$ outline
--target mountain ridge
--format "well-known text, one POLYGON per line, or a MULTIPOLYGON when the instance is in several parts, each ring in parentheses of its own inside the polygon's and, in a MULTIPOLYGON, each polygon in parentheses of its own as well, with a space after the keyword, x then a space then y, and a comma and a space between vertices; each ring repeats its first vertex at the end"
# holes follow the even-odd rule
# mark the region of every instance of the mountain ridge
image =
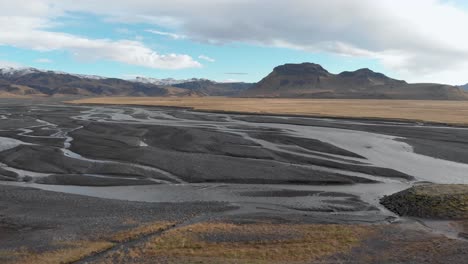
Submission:
POLYGON ((209 79, 196 78, 184 79, 164 78, 160 79, 158 78, 148 77, 138 76, 133 79, 131 79, 128 81, 137 82, 151 84, 166 86, 178 84, 183 83, 191 82, 204 81, 209 79))
POLYGON ((6 68, 0 69, 0 95, 58 96, 62 95, 85 96, 211 96, 289 98, 326 98, 349 99, 383 99, 446 100, 468 100, 467 86, 455 86, 426 83, 410 84, 405 81, 393 79, 381 73, 365 68, 352 71, 344 71, 337 74, 331 73, 318 64, 312 63, 291 64, 293 63, 276 66, 270 74, 257 83, 245 83, 239 82, 225 83, 196 78, 179 80, 171 78, 161 79, 146 77, 137 77, 131 80, 104 77, 95 75, 86 75, 29 68, 6 68))
POLYGON ((40 70, 35 68, 4 68, 0 70, 0 94, 9 95, 54 96, 61 95, 96 96, 213 96, 234 96, 251 85, 240 83, 229 84, 194 78, 186 80, 144 78, 146 79, 125 80, 117 78, 111 78, 94 75, 73 74, 64 72, 44 70, 40 70), (184 88, 182 84, 192 84, 191 87, 184 88))
POLYGON ((393 79, 381 73, 375 72, 369 69, 365 68, 354 71, 346 71, 336 74, 331 73, 318 64, 312 63, 303 63, 299 64, 286 64, 275 67, 272 72, 251 88, 240 95, 243 97, 275 97, 298 98, 326 98, 349 99, 416 99, 439 100, 468 100, 468 94, 457 87, 443 84, 426 84, 422 83, 410 84, 405 81, 393 79))

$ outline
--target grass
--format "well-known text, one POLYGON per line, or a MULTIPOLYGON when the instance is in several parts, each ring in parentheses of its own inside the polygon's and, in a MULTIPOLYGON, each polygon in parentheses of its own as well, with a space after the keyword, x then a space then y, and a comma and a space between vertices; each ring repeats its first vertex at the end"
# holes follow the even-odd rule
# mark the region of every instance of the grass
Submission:
POLYGON ((31 252, 26 249, 22 249, 18 251, 0 252, 0 257, 14 257, 11 261, 6 260, 5 264, 9 263, 22 264, 30 264, 28 263, 40 264, 72 263, 92 254, 104 251, 114 246, 113 243, 106 241, 76 241, 74 242, 63 242, 56 244, 62 248, 56 250, 39 253, 31 252))
MULTIPOLYGON (((103 235, 98 241, 63 241, 54 243, 51 247, 53 250, 42 252, 37 252, 24 248, 16 250, 4 251, 0 251, 0 263, 30 264, 28 263, 42 264, 73 263, 93 254, 105 251, 113 247, 117 244, 137 239, 143 236, 160 232, 174 225, 174 223, 162 221, 161 222, 157 222, 145 224, 133 228, 113 234, 109 234, 103 235)), ((130 219, 126 219, 122 222, 134 226, 138 224, 135 220, 130 219)))
POLYGON ((444 185, 438 184, 434 184, 432 185, 426 185, 418 186, 415 190, 417 195, 435 196, 448 195, 466 195, 467 201, 468 199, 468 185, 460 184, 448 184, 444 185))
POLYGON ((164 257, 175 263, 301 263, 308 262, 346 251, 358 245, 362 239, 368 236, 373 232, 371 227, 352 225, 305 225, 257 224, 248 224, 240 225, 221 223, 201 223, 171 230, 145 244, 141 251, 144 258, 151 257, 164 257), (207 236, 214 238, 227 236, 234 239, 230 242, 206 240, 207 236), (235 240, 238 236, 251 239, 235 240))
POLYGON ((128 241, 133 240, 139 237, 155 233, 160 232, 173 226, 176 223, 168 222, 156 222, 154 223, 146 224, 132 229, 120 232, 117 233, 112 235, 110 239, 113 242, 119 242, 119 243, 128 241))
POLYGON ((430 185, 425 185, 415 186, 407 190, 383 198, 381 202, 391 210, 403 215, 414 216, 426 218, 448 219, 457 220, 465 219, 468 220, 468 185, 451 185, 434 184, 430 185))
POLYGON ((76 104, 117 104, 186 107, 204 111, 216 111, 239 112, 269 114, 279 114, 309 116, 366 118, 394 119, 468 125, 468 101, 439 101, 417 100, 371 100, 349 99, 306 99, 248 98, 203 97, 107 97, 103 98, 93 98, 77 100, 69 102, 76 104))

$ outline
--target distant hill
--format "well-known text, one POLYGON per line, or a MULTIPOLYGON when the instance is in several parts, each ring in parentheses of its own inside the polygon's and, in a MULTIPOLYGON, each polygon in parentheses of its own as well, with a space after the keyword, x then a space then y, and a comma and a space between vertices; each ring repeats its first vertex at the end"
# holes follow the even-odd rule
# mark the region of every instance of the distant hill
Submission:
POLYGON ((463 90, 468 91, 468 84, 464 84, 466 85, 462 85, 460 86, 463 90))
POLYGON ((164 86, 170 86, 172 85, 184 83, 191 82, 205 81, 207 79, 190 78, 192 79, 182 79, 166 78, 162 79, 147 77, 137 77, 134 79, 132 79, 128 81, 143 83, 159 85, 164 86))
POLYGON ((198 80, 196 81, 187 82, 171 85, 174 87, 185 89, 195 92, 203 96, 208 96, 206 95, 215 96, 237 96, 242 92, 252 87, 254 85, 251 83, 219 83, 208 80, 198 80))
POLYGON ((333 74, 329 72, 320 65, 311 63, 304 63, 300 64, 287 64, 274 68, 273 72, 251 88, 240 95, 246 97, 276 97, 299 98, 324 98, 365 99, 417 99, 440 100, 464 100, 468 99, 468 94, 457 87, 453 86, 438 84, 409 84, 405 81, 393 79, 381 74, 368 69, 362 69, 355 71, 348 71, 337 74, 333 74))
POLYGON ((32 68, 16 70, 10 69, 0 71, 0 79, 3 84, 0 88, 0 92, 4 92, 12 94, 52 96, 53 95, 81 95, 85 96, 94 95, 106 96, 111 95, 119 95, 117 96, 130 95, 138 96, 140 95, 159 96, 167 94, 167 90, 157 86, 131 82, 114 78, 95 77, 76 75, 65 73, 59 73, 51 71, 42 71, 32 68))
POLYGON ((219 83, 202 79, 190 79, 185 82, 172 79, 165 79, 161 80, 148 78, 142 79, 136 79, 131 81, 114 78, 108 78, 91 75, 80 75, 61 72, 48 71, 44 71, 32 68, 26 68, 20 69, 9 68, 5 69, 0 69, 0 94, 18 95, 52 96, 67 95, 90 96, 230 96, 237 95, 243 90, 251 86, 243 83, 219 83))

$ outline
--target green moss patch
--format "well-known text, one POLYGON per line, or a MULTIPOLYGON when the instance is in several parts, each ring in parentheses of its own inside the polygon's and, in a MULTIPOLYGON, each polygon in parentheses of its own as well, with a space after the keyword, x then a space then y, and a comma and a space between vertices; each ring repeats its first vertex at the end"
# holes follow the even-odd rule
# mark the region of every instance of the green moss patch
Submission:
POLYGON ((433 184, 427 185, 416 186, 398 193, 388 196, 386 196, 381 199, 381 203, 390 210, 402 216, 411 216, 425 218, 448 219, 468 219, 468 185, 448 185, 433 184))

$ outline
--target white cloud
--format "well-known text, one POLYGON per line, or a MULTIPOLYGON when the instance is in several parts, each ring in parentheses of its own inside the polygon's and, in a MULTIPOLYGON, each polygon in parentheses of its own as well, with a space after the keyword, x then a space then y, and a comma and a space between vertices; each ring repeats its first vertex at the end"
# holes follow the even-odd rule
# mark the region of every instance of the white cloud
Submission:
POLYGON ((32 1, 31 4, 39 8, 38 14, 26 8, 23 4, 31 1, 19 1, 22 3, 14 3, 10 5, 10 2, 0 1, 0 39, 0 45, 4 45, 41 51, 65 50, 71 53, 76 59, 83 60, 107 60, 152 68, 163 69, 177 69, 202 67, 200 63, 194 60, 191 56, 183 54, 160 54, 148 47, 140 41, 136 40, 123 40, 95 39, 49 30, 56 25, 52 18, 56 15, 63 14, 51 7, 49 13, 46 5, 40 5, 39 2, 43 3, 44 1, 32 1), (19 14, 13 16, 6 13, 5 8, 19 14), (23 10, 13 10, 12 6, 25 9, 23 10), (20 12, 24 10, 24 14, 20 12))
POLYGON ((45 58, 40 58, 36 60, 34 60, 38 63, 52 63, 53 61, 49 59, 45 58))
MULTIPOLYGON (((468 35, 465 30, 468 23, 468 11, 456 6, 452 1, 438 0, 330 0, 326 1, 308 0, 275 1, 267 0, 198 0, 175 0, 171 1, 159 0, 101 0, 97 5, 95 0, 74 1, 70 0, 28 0, 11 2, 0 0, 0 16, 21 16, 35 19, 28 21, 2 23, 2 28, 23 28, 29 24, 35 24, 42 29, 53 26, 50 17, 58 17, 69 11, 94 13, 110 21, 117 21, 125 23, 145 23, 168 29, 169 32, 158 31, 170 37, 182 36, 202 42, 219 44, 228 43, 245 43, 298 49, 307 51, 332 53, 340 55, 375 59, 390 70, 411 81, 432 81, 452 83, 462 83, 468 80, 468 35)), ((104 40, 93 40, 100 43, 104 40)), ((190 63, 193 67, 198 64, 190 63)), ((0 43, 4 42, 0 37, 0 43)))
POLYGON ((173 39, 177 40, 181 39, 185 39, 186 37, 186 36, 173 33, 161 31, 155 30, 144 30, 147 32, 152 33, 158 35, 167 36, 173 39))
POLYGON ((90 39, 68 34, 36 30, 22 31, 5 31, 0 28, 0 43, 7 45, 41 51, 66 50, 72 53, 75 58, 83 61, 96 60, 107 60, 148 67, 152 68, 171 69, 179 69, 195 67, 201 67, 200 63, 194 60, 190 56, 181 54, 160 54, 150 49, 140 42, 128 40, 113 41, 106 39, 90 39))
POLYGON ((68 3, 68 7, 104 15, 116 20, 132 17, 133 22, 139 21, 169 27, 175 32, 196 40, 209 43, 220 43, 241 42, 299 49, 308 51, 333 53, 341 55, 365 57, 378 60, 387 68, 412 81, 433 81, 456 83, 468 78, 465 63, 468 59, 468 36, 465 32, 468 24, 468 12, 456 7, 452 2, 439 0, 349 0, 345 1, 339 0, 318 1, 310 0, 275 1, 265 0, 250 1, 246 0, 225 0, 221 1, 207 0, 193 1, 189 0, 159 1, 139 0, 130 2, 123 0, 115 0, 111 6, 101 5, 96 6, 92 0, 84 0, 75 5, 68 3), (441 72, 450 71, 450 76, 441 72))
POLYGON ((205 55, 201 55, 197 57, 202 60, 204 60, 210 62, 215 62, 215 59, 212 58, 205 55))

